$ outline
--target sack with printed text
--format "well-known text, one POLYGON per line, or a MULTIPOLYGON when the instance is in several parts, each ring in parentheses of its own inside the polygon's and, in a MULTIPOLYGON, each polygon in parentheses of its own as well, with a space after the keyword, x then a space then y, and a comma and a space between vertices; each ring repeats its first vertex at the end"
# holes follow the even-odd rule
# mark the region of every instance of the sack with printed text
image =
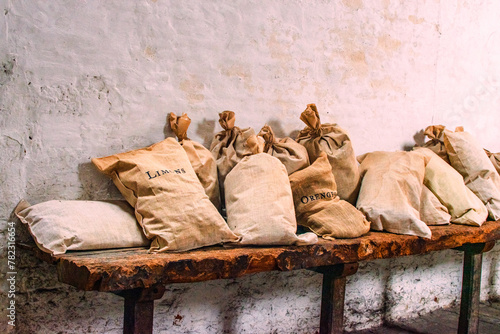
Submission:
POLYGON ((191 121, 185 112, 181 117, 177 117, 174 113, 170 113, 168 118, 171 129, 177 137, 179 142, 185 151, 197 176, 201 183, 207 195, 216 208, 220 210, 221 205, 216 161, 210 151, 201 144, 191 140, 187 136, 187 131, 191 121))
POLYGON ((322 152, 326 152, 334 176, 337 183, 337 190, 340 198, 349 202, 354 205, 359 191, 359 175, 358 166, 350 138, 346 132, 336 124, 321 124, 319 114, 314 104, 309 104, 305 110, 299 117, 307 126, 298 134, 297 142, 303 145, 307 150, 311 164, 317 159, 322 152))

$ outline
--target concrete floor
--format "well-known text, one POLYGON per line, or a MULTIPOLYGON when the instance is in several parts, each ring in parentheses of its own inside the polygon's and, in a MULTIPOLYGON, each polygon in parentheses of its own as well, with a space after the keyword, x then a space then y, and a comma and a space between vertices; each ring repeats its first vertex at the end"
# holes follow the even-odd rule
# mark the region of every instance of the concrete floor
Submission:
MULTIPOLYGON (((351 332, 348 334, 457 334, 458 322, 459 307, 454 308, 438 310, 420 318, 413 319, 409 319, 377 328, 361 331, 351 332)), ((479 334, 500 334, 500 302, 493 302, 495 303, 481 304, 480 311, 480 315, 479 334)))

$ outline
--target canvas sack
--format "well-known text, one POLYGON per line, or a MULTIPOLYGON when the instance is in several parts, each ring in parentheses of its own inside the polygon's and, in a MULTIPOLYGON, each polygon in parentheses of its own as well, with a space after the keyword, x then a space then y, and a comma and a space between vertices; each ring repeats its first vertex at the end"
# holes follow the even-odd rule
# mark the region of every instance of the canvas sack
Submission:
POLYGON ((500 219, 500 176, 497 172, 494 166, 474 136, 458 127, 456 132, 446 131, 444 134, 444 141, 451 164, 463 177, 466 185, 486 205, 491 219, 496 220, 500 219))
POLYGON ((359 173, 358 166, 352 145, 348 134, 336 124, 321 124, 319 114, 314 104, 309 104, 299 118, 307 125, 299 134, 297 138, 297 142, 303 145, 307 149, 310 163, 313 163, 319 156, 322 151, 326 153, 332 169, 333 174, 337 183, 337 190, 340 198, 349 202, 354 205, 359 191, 359 173))
POLYGON ((244 157, 228 174, 224 183, 227 215, 227 222, 232 231, 241 238, 240 245, 278 245, 309 244, 317 242, 317 236, 312 233, 307 233, 300 236, 296 235, 297 225, 295 216, 293 198, 286 168, 278 159, 266 153, 259 153, 244 157))
POLYGON ((445 147, 444 142, 443 136, 445 131, 445 126, 441 125, 435 125, 429 126, 425 129, 424 135, 430 139, 422 146, 429 149, 435 153, 445 161, 449 164, 450 163, 447 152, 445 147))
POLYGON ((117 187, 127 200, 135 209, 135 214, 147 237, 152 240, 150 252, 177 251, 183 251, 226 242, 234 242, 238 240, 237 236, 232 233, 215 207, 210 201, 193 169, 185 151, 174 138, 168 138, 149 147, 101 158, 95 158, 91 160, 99 170, 112 178, 117 187))
POLYGON ((231 111, 225 111, 219 114, 219 123, 224 130, 216 134, 211 144, 210 149, 215 159, 216 159, 220 186, 224 185, 224 181, 226 176, 237 163, 244 157, 252 154, 252 152, 246 143, 248 138, 255 134, 254 130, 251 128, 242 129, 235 126, 235 113, 231 111))
POLYGON ((488 215, 487 209, 478 197, 469 189, 465 185, 462 176, 451 166, 429 149, 425 148, 416 148, 416 151, 424 155, 429 159, 425 170, 424 183, 436 196, 439 200, 448 210, 451 216, 451 223, 476 226, 481 226, 486 219, 488 215))
POLYGON ((22 199, 14 210, 17 217, 26 225, 36 244, 43 251, 55 255, 63 254, 67 251, 108 249, 149 246, 150 242, 144 234, 134 215, 134 209, 125 201, 100 201, 66 200, 52 200, 32 205, 22 199))
POLYGON ((216 208, 220 210, 221 206, 219 187, 216 162, 211 152, 201 144, 191 140, 187 136, 187 131, 191 121, 185 112, 181 117, 177 117, 174 113, 169 113, 169 123, 172 130, 177 137, 179 142, 185 151, 194 170, 207 195, 216 208))
POLYGON ((489 151, 485 149, 485 151, 490 160, 494 166, 497 172, 500 174, 500 153, 492 153, 489 151))
POLYGON ((429 189, 425 184, 422 189, 420 208, 420 219, 430 226, 433 225, 445 225, 450 224, 451 216, 448 211, 448 210, 439 200, 429 189))
POLYGON ((362 180, 360 191, 356 207, 366 215, 371 224, 371 229, 378 231, 384 230, 393 233, 419 236, 426 238, 431 238, 431 232, 428 226, 421 220, 419 211, 426 161, 424 157, 416 152, 382 152, 378 151, 362 155, 358 158, 362 180))
POLYGON ((337 189, 334 177, 326 153, 322 152, 313 164, 305 168, 290 175, 290 182, 292 189, 297 220, 298 224, 304 226, 325 239, 346 238, 355 238, 367 233, 370 228, 370 223, 366 220, 364 215, 352 205, 348 202, 340 199, 337 195, 337 189))
POLYGON ((284 164, 288 174, 289 175, 308 166, 309 166, 309 160, 306 148, 292 139, 288 137, 280 139, 276 138, 272 129, 269 125, 265 125, 257 135, 264 139, 265 143, 264 152, 272 155, 280 160, 284 164))

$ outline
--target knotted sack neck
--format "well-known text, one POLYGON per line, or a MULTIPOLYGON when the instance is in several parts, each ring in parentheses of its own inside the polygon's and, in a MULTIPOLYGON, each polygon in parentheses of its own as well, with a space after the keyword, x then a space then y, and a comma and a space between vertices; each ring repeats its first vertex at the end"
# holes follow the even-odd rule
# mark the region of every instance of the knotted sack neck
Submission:
POLYGON ((424 135, 425 135, 429 138, 431 142, 436 143, 442 143, 443 141, 443 135, 445 128, 445 126, 441 125, 437 125, 433 126, 428 126, 425 130, 424 135))
POLYGON ((177 137, 179 142, 189 138, 187 136, 187 131, 191 122, 191 120, 187 115, 186 113, 183 113, 181 117, 177 117, 172 111, 169 115, 169 119, 170 127, 177 137))
POLYGON ((306 125, 307 127, 299 132, 298 139, 305 137, 317 137, 322 136, 322 129, 319 114, 315 105, 316 104, 308 104, 306 109, 301 113, 300 118, 306 125))
POLYGON ((233 129, 238 129, 235 125, 235 113, 232 111, 224 111, 221 113, 219 113, 219 123, 223 129, 224 130, 216 135, 219 140, 220 140, 225 137, 230 137, 232 132, 233 132, 233 129))
POLYGON ((275 142, 275 137, 274 133, 272 129, 269 125, 265 125, 260 131, 257 135, 261 137, 265 140, 264 152, 268 152, 269 150, 275 142))

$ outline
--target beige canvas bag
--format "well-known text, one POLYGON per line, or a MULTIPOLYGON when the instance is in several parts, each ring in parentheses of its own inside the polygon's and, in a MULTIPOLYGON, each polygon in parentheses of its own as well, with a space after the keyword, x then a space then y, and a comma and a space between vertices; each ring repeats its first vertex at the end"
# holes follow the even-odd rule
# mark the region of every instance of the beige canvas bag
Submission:
POLYGON ((444 143, 443 134, 444 136, 445 126, 441 125, 435 125, 429 126, 425 129, 424 135, 430 139, 422 146, 429 149, 435 153, 445 161, 448 163, 450 163, 446 149, 444 143))
POLYGON ((226 176, 237 163, 244 157, 252 154, 252 152, 246 143, 247 139, 251 136, 256 134, 252 128, 241 129, 241 128, 235 126, 235 113, 231 111, 225 111, 219 114, 219 123, 224 130, 216 134, 211 144, 210 149, 215 159, 216 159, 220 185, 223 186, 224 182, 226 176))
POLYGON ((224 220, 207 196, 193 169, 185 151, 174 138, 168 138, 149 147, 106 157, 92 159, 93 164, 102 172, 111 177, 117 187, 127 200, 135 209, 135 214, 147 237, 152 240, 149 252, 182 251, 227 242, 234 242, 238 240, 237 236, 231 232, 224 220))
MULTIPOLYGON (((309 244, 317 242, 317 236, 312 233, 307 233, 300 236, 296 235, 297 226, 294 209, 293 198, 287 173, 284 165, 276 158, 266 153, 259 153, 244 157, 228 174, 224 183, 227 215, 227 222, 232 231, 241 238, 240 245, 276 245, 309 244)), ((257 139, 254 135, 253 142, 257 139)))
POLYGON ((187 136, 187 131, 191 121, 185 112, 181 117, 177 117, 174 113, 170 113, 168 117, 170 126, 172 130, 177 137, 179 142, 185 151, 193 168, 207 195, 216 208, 220 210, 221 206, 219 187, 216 162, 211 152, 201 144, 191 140, 187 136))
POLYGON ((467 132, 463 131, 463 128, 457 128, 456 132, 446 131, 444 134, 444 141, 451 164, 463 177, 466 185, 486 205, 491 219, 496 220, 500 219, 500 176, 497 172, 494 166, 474 136, 467 132))
POLYGON ((448 211, 448 210, 439 200, 429 189, 425 184, 422 189, 420 208, 420 219, 430 226, 433 225, 445 225, 450 224, 451 216, 448 211))
POLYGON ((348 202, 340 199, 337 195, 336 183, 326 153, 322 152, 313 164, 305 168, 290 175, 290 182, 292 189, 297 220, 298 224, 304 226, 325 239, 346 238, 355 238, 367 233, 370 228, 370 224, 365 218, 363 214, 348 202))
POLYGON ((289 175, 310 165, 307 150, 303 145, 299 144, 292 139, 288 137, 280 139, 276 138, 272 129, 269 125, 265 125, 257 135, 264 139, 265 143, 264 152, 272 155, 280 160, 284 165, 289 175))
POLYGON ((319 114, 314 104, 309 104, 299 118, 307 125, 299 134, 296 141, 306 147, 309 157, 310 163, 313 163, 319 156, 322 151, 326 153, 332 169, 333 174, 337 183, 337 190, 340 198, 349 202, 354 205, 359 191, 359 173, 358 166, 352 145, 348 134, 336 124, 321 124, 319 114))
POLYGON ((462 176, 452 167, 431 150, 426 148, 416 148, 416 151, 424 155, 429 159, 425 170, 424 183, 436 196, 439 200, 448 210, 451 216, 451 222, 453 223, 466 225, 479 226, 486 220, 488 213, 486 208, 478 197, 469 189, 465 185, 462 176))
POLYGON ((500 153, 492 153, 489 151, 485 149, 485 151, 490 160, 494 166, 497 172, 500 174, 500 153))
POLYGON ((420 218, 420 199, 425 171, 426 159, 416 152, 382 152, 378 151, 366 154, 358 157, 362 182, 356 207, 366 215, 371 224, 371 229, 379 231, 383 230, 394 233, 420 236, 426 238, 431 238, 431 232, 428 226, 420 218))

